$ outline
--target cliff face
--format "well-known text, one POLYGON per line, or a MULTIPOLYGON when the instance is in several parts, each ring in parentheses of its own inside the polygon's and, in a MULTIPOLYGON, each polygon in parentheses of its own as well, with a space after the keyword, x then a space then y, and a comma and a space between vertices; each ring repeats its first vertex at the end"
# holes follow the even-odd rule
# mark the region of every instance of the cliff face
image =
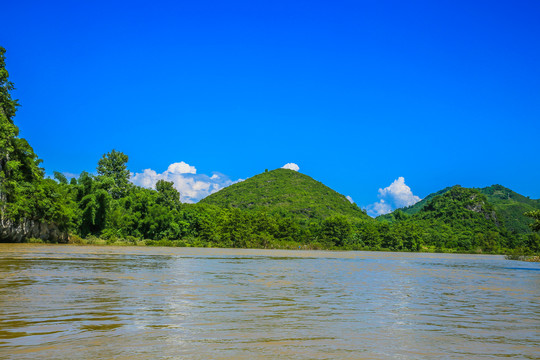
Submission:
POLYGON ((469 197, 471 202, 465 205, 466 209, 474 212, 483 214, 486 220, 493 220, 498 227, 500 225, 497 216, 496 212, 493 207, 488 205, 487 202, 481 199, 476 200, 478 195, 474 194, 469 197))
POLYGON ((0 242, 22 242, 29 238, 38 238, 48 242, 67 243, 68 239, 68 233, 60 231, 55 224, 49 224, 31 220, 23 220, 19 222, 14 222, 8 219, 0 218, 0 242))

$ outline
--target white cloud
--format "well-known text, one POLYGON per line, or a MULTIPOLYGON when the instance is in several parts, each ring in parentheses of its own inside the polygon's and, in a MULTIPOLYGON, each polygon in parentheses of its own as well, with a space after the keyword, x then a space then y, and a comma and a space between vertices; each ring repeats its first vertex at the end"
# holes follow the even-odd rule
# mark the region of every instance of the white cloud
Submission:
POLYGON ((234 183, 226 175, 215 172, 210 176, 203 174, 197 174, 196 168, 182 161, 182 162, 171 164, 166 171, 159 173, 152 169, 146 169, 139 173, 131 173, 131 181, 136 185, 148 188, 155 188, 155 184, 160 180, 172 181, 175 188, 181 193, 181 201, 187 203, 193 203, 221 189, 234 183))
POLYGON ((177 163, 170 164, 167 171, 170 173, 179 174, 196 174, 196 168, 182 161, 183 162, 177 163))
POLYGON ((399 177, 389 186, 383 189, 379 189, 379 198, 389 198, 393 200, 394 204, 398 207, 404 207, 413 205, 421 200, 421 198, 413 194, 409 186, 406 185, 404 177, 399 177))
POLYGON ((380 201, 370 205, 368 205, 366 209, 369 215, 373 217, 386 214, 391 212, 392 211, 392 207, 383 200, 385 199, 381 199, 380 201))
POLYGON ((299 171, 299 166, 297 164, 293 163, 288 163, 281 167, 284 169, 287 169, 297 171, 299 171))
POLYGON ((130 180, 135 184, 140 186, 149 188, 154 187, 158 180, 165 178, 161 174, 157 174, 157 172, 151 169, 144 169, 142 173, 131 173, 130 180))
POLYGON ((421 198, 413 194, 409 186, 406 186, 404 177, 400 177, 387 187, 379 189, 379 201, 366 207, 368 214, 375 217, 381 215, 389 213, 395 209, 413 205, 421 200, 421 198))
POLYGON ((354 204, 354 201, 352 197, 350 196, 346 196, 346 199, 350 202, 354 204))

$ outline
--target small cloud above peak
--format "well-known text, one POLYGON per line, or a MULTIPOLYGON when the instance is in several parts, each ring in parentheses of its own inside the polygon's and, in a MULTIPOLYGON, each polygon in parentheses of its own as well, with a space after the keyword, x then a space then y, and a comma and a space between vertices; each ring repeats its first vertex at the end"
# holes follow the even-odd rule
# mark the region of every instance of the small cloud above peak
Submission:
POLYGON ((404 177, 398 177, 394 182, 385 188, 381 188, 378 190, 379 194, 379 201, 366 207, 368 214, 374 217, 392 212, 394 209, 413 205, 420 201, 421 198, 413 194, 409 186, 405 184, 405 180, 404 177))
POLYGON ((383 189, 379 189, 379 198, 386 198, 390 197, 394 202, 397 207, 404 207, 413 205, 421 200, 421 198, 413 194, 409 186, 406 185, 404 177, 400 177, 387 187, 383 189))
POLYGON ((297 164, 293 163, 288 163, 281 167, 284 169, 287 169, 295 171, 299 171, 299 166, 297 164))

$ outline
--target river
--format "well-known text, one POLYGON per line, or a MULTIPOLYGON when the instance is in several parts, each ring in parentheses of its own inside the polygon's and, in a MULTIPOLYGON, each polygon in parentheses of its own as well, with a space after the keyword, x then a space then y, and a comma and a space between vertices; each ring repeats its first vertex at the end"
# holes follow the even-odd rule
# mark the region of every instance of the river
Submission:
POLYGON ((131 247, 87 247, 48 245, 0 244, 0 359, 370 359, 540 359, 540 264, 506 260, 501 256, 410 253, 297 251, 230 249, 131 247))

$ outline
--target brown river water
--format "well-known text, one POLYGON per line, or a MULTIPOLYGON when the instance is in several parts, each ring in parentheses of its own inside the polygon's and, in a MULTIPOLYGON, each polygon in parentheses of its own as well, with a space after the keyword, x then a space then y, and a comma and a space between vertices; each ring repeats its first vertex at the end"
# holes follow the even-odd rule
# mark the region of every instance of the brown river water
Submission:
POLYGON ((388 359, 540 359, 540 264, 506 260, 501 256, 363 252, 284 251, 188 248, 120 247, 88 247, 0 244, 0 359, 388 359))

